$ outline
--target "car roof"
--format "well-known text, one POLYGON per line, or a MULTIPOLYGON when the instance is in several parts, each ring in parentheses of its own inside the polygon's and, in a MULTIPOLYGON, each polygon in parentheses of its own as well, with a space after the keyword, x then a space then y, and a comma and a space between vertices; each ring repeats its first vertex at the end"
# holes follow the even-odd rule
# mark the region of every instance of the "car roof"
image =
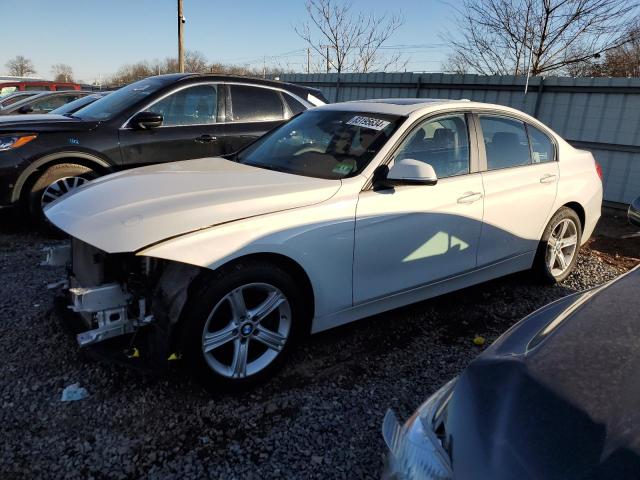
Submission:
POLYGON ((201 80, 210 80, 226 82, 248 83, 250 84, 268 86, 289 91, 296 94, 309 93, 319 96, 323 99, 322 92, 318 89, 313 87, 264 78, 243 75, 221 74, 217 74, 213 73, 209 74, 189 73, 183 74, 175 74, 161 75, 157 77, 167 77, 171 80, 178 81, 201 80))
POLYGON ((57 90, 53 91, 36 91, 34 95, 24 101, 34 101, 40 98, 50 96, 62 95, 72 93, 87 93, 86 91, 78 90, 57 90))
POLYGON ((433 107, 440 106, 453 105, 458 106, 462 103, 469 104, 468 100, 435 99, 427 98, 412 99, 404 98, 389 98, 387 99, 373 99, 352 101, 330 104, 318 107, 318 109, 333 110, 341 110, 388 114, 406 116, 418 111, 428 110, 433 107))
POLYGON ((20 108, 20 107, 31 104, 38 101, 40 99, 45 97, 58 96, 72 93, 73 94, 81 94, 81 96, 86 96, 84 95, 92 93, 88 91, 76 90, 57 90, 55 91, 46 91, 38 92, 34 95, 29 96, 21 100, 19 100, 4 109, 6 111, 20 108))
POLYGON ((327 110, 334 110, 351 111, 386 114, 404 116, 409 116, 415 113, 421 114, 425 114, 431 111, 444 108, 462 108, 465 110, 479 110, 486 109, 498 112, 509 113, 516 115, 528 117, 524 112, 506 106, 472 101, 464 99, 403 98, 390 98, 386 99, 380 99, 360 100, 329 104, 317 107, 314 109, 327 110))
POLYGON ((3 96, 2 99, 6 99, 11 97, 29 95, 35 95, 39 93, 41 93, 41 91, 37 91, 31 90, 22 91, 18 90, 10 93, 3 96))
POLYGON ((171 73, 147 77, 159 80, 164 84, 164 87, 181 82, 213 81, 222 82, 234 82, 268 86, 285 90, 298 95, 310 93, 325 101, 321 91, 317 88, 274 80, 249 76, 227 74, 205 73, 171 73))

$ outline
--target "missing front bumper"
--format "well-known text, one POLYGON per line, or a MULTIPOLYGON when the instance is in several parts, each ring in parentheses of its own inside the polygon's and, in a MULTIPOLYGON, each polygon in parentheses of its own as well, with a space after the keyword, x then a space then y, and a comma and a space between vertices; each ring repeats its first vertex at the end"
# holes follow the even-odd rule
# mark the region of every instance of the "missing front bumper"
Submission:
POLYGON ((81 347, 97 343, 112 338, 133 333, 140 327, 151 324, 153 320, 153 315, 147 315, 146 301, 143 297, 137 301, 138 317, 131 318, 129 312, 133 299, 131 294, 126 290, 125 286, 115 283, 94 287, 77 287, 69 289, 71 304, 68 308, 81 315, 91 329, 81 333, 76 336, 78 343, 81 347))
POLYGON ((112 338, 134 333, 140 327, 153 323, 153 316, 147 313, 147 302, 142 292, 133 293, 128 288, 129 280, 134 281, 130 274, 125 279, 116 281, 107 278, 105 261, 107 254, 74 238, 70 244, 60 245, 46 250, 47 256, 42 265, 55 267, 66 266, 69 274, 68 281, 60 282, 68 291, 68 301, 67 308, 73 311, 83 320, 85 327, 76 337, 79 345, 82 347, 105 341, 112 338))

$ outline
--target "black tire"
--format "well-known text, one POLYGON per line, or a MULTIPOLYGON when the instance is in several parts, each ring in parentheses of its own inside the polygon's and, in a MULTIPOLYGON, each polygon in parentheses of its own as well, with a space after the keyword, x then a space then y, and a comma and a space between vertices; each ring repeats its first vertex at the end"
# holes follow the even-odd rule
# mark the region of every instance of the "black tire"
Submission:
MULTIPOLYGON (((211 392, 245 390, 271 377, 283 364, 291 350, 307 329, 308 319, 305 313, 303 292, 292 277, 286 272, 277 266, 267 262, 257 261, 245 261, 211 272, 205 272, 195 279, 189 290, 189 296, 181 317, 179 334, 182 354, 186 365, 192 375, 211 392), (229 293, 242 286, 257 283, 269 284, 279 289, 288 301, 291 313, 289 333, 283 348, 271 362, 264 369, 242 378, 232 378, 221 374, 209 365, 203 350, 203 336, 209 315, 229 293)), ((256 340, 251 339, 253 345, 258 345, 256 340)))
POLYGON ((45 225, 45 219, 42 208, 42 199, 46 188, 60 180, 69 177, 78 177, 84 180, 96 179, 97 175, 92 169, 82 165, 70 163, 63 163, 54 165, 46 169, 42 175, 40 175, 30 188, 27 199, 27 204, 30 216, 37 224, 45 225))
POLYGON ((533 266, 533 271, 538 280, 547 284, 555 284, 561 282, 571 274, 576 265, 581 243, 582 227, 581 222, 576 212, 570 208, 566 207, 561 207, 551 218, 544 231, 537 250, 533 266), (570 220, 574 224, 576 232, 577 238, 576 248, 570 262, 565 270, 560 274, 554 274, 550 268, 547 256, 547 252, 549 245, 549 240, 553 231, 559 223, 564 220, 570 220))

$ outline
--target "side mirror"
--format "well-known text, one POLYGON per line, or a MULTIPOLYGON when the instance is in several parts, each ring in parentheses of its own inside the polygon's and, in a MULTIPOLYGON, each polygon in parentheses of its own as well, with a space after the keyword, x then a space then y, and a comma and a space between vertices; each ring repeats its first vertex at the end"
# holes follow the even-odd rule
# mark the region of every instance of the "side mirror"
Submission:
POLYGON ((413 159, 406 158, 404 159, 396 160, 386 175, 381 171, 374 175, 374 188, 393 188, 394 186, 411 185, 435 185, 437 182, 437 176, 432 166, 424 162, 413 159))
POLYGON ((32 112, 33 112, 33 107, 28 105, 27 105, 20 107, 17 111, 18 113, 23 114, 28 114, 32 112))
POLYGON ((628 212, 628 220, 630 224, 640 227, 640 197, 638 197, 632 201, 629 207, 628 212))
POLYGON ((129 125, 131 128, 144 130, 156 128, 161 126, 163 122, 163 116, 164 115, 148 111, 143 111, 138 113, 129 121, 129 125))

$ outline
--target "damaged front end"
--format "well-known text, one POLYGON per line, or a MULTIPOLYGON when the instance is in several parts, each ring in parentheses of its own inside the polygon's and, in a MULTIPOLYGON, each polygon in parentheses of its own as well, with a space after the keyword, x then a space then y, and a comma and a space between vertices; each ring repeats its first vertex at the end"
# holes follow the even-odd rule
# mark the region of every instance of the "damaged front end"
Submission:
POLYGON ((146 356, 166 359, 172 346, 171 337, 187 298, 188 285, 199 272, 199 267, 127 253, 108 254, 76 238, 72 238, 70 245, 55 247, 49 251, 44 265, 67 267, 68 278, 63 287, 65 307, 82 320, 82 330, 76 336, 79 346, 85 347, 119 337, 126 338, 130 349, 142 345, 146 356))

